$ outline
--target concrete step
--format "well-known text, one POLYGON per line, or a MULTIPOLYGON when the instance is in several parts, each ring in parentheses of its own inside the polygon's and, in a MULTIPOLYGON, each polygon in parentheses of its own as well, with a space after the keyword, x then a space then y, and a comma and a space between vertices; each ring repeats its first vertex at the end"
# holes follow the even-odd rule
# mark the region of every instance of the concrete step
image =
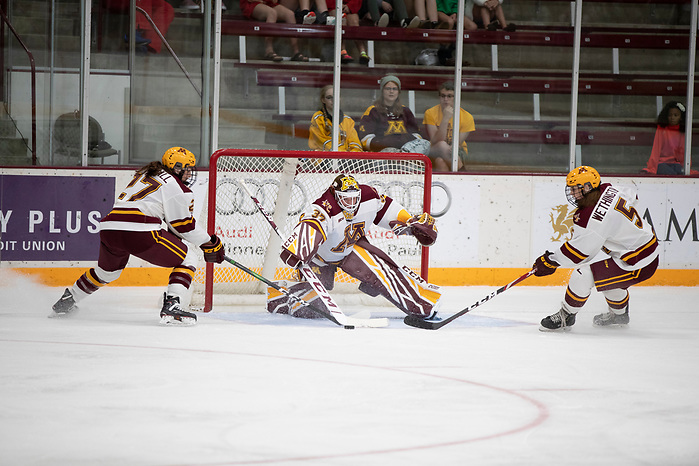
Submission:
POLYGON ((17 137, 17 130, 14 122, 3 112, 1 117, 0 115, 0 138, 12 138, 17 137))
POLYGON ((15 166, 20 165, 31 165, 31 153, 25 140, 17 137, 0 137, 0 165, 11 165, 15 166))

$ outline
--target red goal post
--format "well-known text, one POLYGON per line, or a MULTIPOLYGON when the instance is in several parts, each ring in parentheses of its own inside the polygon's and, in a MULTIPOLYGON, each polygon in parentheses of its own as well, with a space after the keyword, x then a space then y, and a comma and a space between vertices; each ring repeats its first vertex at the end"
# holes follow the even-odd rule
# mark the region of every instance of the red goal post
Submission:
MULTIPOLYGON (((242 180, 276 222, 283 236, 289 234, 298 221, 300 213, 324 192, 339 173, 352 174, 360 183, 369 185, 400 203, 413 215, 428 211, 431 201, 432 167, 428 157, 418 154, 379 152, 326 152, 222 149, 215 152, 210 159, 208 187, 208 206, 199 221, 222 239, 227 255, 267 278, 274 280, 296 280, 294 271, 280 261, 281 242, 241 185, 242 180)), ((213 299, 236 302, 235 296, 266 293, 264 284, 238 269, 225 264, 216 265, 201 262, 195 276, 193 306, 200 305, 203 292, 203 309, 206 313, 213 308, 213 299)), ((367 229, 367 237, 371 243, 385 251, 401 265, 406 265, 427 279, 429 259, 428 248, 421 247, 412 236, 396 236, 392 232, 374 226, 367 229)), ((338 269, 333 292, 352 293, 357 290, 358 282, 338 269)))

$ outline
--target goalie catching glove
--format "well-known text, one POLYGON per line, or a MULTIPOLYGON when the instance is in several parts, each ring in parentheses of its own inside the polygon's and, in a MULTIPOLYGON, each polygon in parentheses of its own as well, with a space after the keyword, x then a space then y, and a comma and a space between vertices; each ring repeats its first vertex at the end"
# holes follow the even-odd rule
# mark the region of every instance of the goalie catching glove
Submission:
POLYGON ((436 242, 438 231, 436 227, 435 220, 430 214, 425 212, 417 216, 413 216, 405 222, 403 222, 396 220, 389 223, 394 233, 399 236, 402 235, 409 234, 415 237, 422 246, 431 246, 436 242))
POLYGON ((553 253, 547 250, 543 255, 537 258, 533 266, 534 274, 536 276, 546 276, 554 273, 556 269, 559 265, 561 265, 550 259, 550 257, 553 253))
POLYGON ((223 263, 225 253, 222 242, 220 240, 216 235, 211 235, 210 241, 201 245, 200 246, 204 254, 204 258, 206 262, 223 263))

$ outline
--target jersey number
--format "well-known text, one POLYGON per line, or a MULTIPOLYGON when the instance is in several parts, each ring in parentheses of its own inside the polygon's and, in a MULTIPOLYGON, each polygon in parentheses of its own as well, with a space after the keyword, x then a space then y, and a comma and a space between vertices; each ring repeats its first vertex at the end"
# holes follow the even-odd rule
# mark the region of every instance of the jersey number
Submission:
POLYGON ((143 175, 138 175, 133 178, 133 180, 126 186, 126 190, 119 195, 118 199, 122 200, 127 194, 127 191, 135 185, 139 181, 147 186, 142 189, 129 197, 126 201, 135 201, 140 200, 146 197, 150 194, 156 191, 161 187, 161 183, 153 178, 147 177, 143 177, 143 175))
POLYGON ((621 213, 637 226, 641 230, 643 227, 643 223, 637 211, 634 207, 627 208, 625 200, 623 198, 619 198, 619 199, 614 209, 621 213))

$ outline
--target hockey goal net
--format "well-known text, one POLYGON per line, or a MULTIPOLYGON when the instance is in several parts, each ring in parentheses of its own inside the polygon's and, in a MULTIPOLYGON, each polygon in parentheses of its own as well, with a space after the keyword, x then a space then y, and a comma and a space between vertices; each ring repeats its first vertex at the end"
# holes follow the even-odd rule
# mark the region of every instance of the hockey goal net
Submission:
MULTIPOLYGON (((417 154, 395 153, 367 153, 247 150, 223 149, 212 154, 209 168, 208 205, 199 221, 222 239, 227 256, 271 280, 297 280, 295 272, 279 260, 281 241, 243 187, 243 182, 274 220, 284 238, 290 233, 298 221, 300 214, 329 187, 336 176, 342 173, 353 175, 360 183, 372 186, 379 192, 396 200, 414 215, 429 210, 431 190, 431 165, 427 157, 417 154)), ((241 295, 265 294, 266 285, 230 264, 207 264, 202 262, 196 271, 192 306, 202 308, 207 312, 211 310, 215 299, 217 304, 231 305, 240 300, 241 295)), ((391 231, 373 226, 366 232, 369 241, 386 252, 399 263, 408 266, 426 279, 428 266, 428 252, 412 236, 395 236, 391 231)), ((338 269, 333 293, 357 293, 358 282, 338 269)))

